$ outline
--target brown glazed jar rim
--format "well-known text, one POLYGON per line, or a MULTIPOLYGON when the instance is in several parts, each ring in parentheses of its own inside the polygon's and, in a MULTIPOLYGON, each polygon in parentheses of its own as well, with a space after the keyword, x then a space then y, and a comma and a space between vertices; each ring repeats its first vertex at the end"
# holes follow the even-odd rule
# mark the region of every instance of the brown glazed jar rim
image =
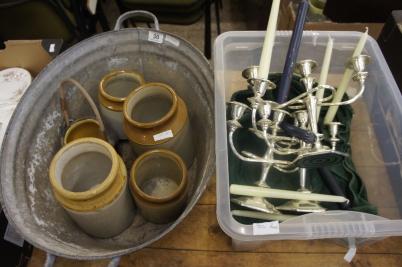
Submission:
POLYGON ((153 149, 155 150, 150 150, 140 155, 135 161, 130 171, 130 187, 132 191, 133 191, 143 199, 152 203, 163 203, 168 202, 180 195, 183 190, 185 190, 188 183, 188 174, 186 166, 182 159, 175 153, 171 151, 163 149, 153 149), (142 160, 146 157, 151 154, 155 154, 156 153, 162 153, 167 154, 173 157, 179 164, 182 170, 182 176, 183 178, 177 189, 170 195, 165 197, 160 198, 151 196, 145 193, 140 189, 135 181, 135 170, 137 166, 140 162, 142 160))
MULTIPOLYGON (((78 119, 77 119, 70 124, 70 125, 65 131, 62 137, 62 144, 64 147, 67 143, 68 145, 67 140, 71 131, 75 130, 75 128, 81 126, 82 124, 91 123, 96 124, 98 127, 99 129, 99 123, 96 118, 88 117, 83 117, 78 119)), ((71 143, 72 141, 68 142, 71 143)), ((74 139, 73 141, 75 141, 74 139)))
POLYGON ((177 112, 178 108, 178 97, 174 90, 169 86, 165 84, 161 83, 148 83, 138 87, 127 96, 123 106, 123 113, 125 118, 129 124, 138 129, 144 129, 157 128, 165 124, 169 124, 174 118, 177 112), (144 90, 153 86, 161 87, 169 91, 172 96, 173 101, 171 109, 161 118, 155 121, 147 123, 143 123, 132 120, 127 111, 127 105, 130 99, 137 93, 141 90, 144 90))
POLYGON ((125 119, 123 119, 123 128, 129 140, 134 143, 139 145, 146 146, 152 146, 160 144, 167 142, 176 136, 183 128, 187 122, 188 118, 187 109, 185 104, 183 100, 177 95, 178 101, 178 109, 173 118, 164 124, 159 127, 147 128, 138 128, 131 124, 125 119), (173 137, 169 138, 161 139, 157 141, 154 140, 155 135, 164 132, 168 130, 172 130, 173 137))
POLYGON ((126 100, 127 96, 121 98, 112 96, 105 92, 104 87, 105 83, 111 78, 116 76, 120 74, 132 74, 138 77, 141 81, 141 85, 147 84, 146 83, 146 82, 142 75, 134 71, 130 70, 118 70, 120 71, 116 71, 109 73, 102 78, 99 84, 99 91, 100 95, 110 101, 123 103, 126 100))

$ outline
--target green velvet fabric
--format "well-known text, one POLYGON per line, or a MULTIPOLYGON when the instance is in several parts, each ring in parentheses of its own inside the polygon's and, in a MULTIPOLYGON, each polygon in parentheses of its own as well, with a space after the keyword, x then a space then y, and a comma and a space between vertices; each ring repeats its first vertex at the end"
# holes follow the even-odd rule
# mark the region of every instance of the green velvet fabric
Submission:
MULTIPOLYGON (((356 211, 374 214, 377 214, 377 208, 368 202, 367 193, 365 186, 361 178, 358 174, 352 161, 351 157, 347 157, 345 160, 329 168, 352 203, 352 211, 356 211)), ((252 185, 261 178, 262 163, 246 162, 241 160, 236 157, 231 150, 228 143, 229 176, 230 184, 252 185)), ((236 130, 233 137, 234 144, 238 152, 245 150, 262 157, 266 151, 267 147, 264 140, 258 138, 251 132, 247 129, 252 128, 251 117, 251 113, 246 113, 239 121, 243 127, 236 130)), ((338 138, 343 141, 337 145, 336 149, 351 155, 352 151, 349 142, 351 122, 354 112, 350 105, 339 106, 339 108, 334 121, 338 121, 346 126, 340 128, 338 138)), ((299 176, 299 172, 289 173, 283 173, 272 167, 266 181, 271 188, 278 189, 290 190, 294 191, 300 188, 299 176)), ((326 194, 331 194, 329 190, 320 177, 316 169, 307 169, 306 188, 315 193, 326 194)), ((267 100, 275 101, 280 83, 282 74, 270 74, 269 80, 276 84, 276 89, 267 91, 263 98, 267 100)), ((300 83, 300 77, 294 75, 289 94, 287 99, 291 99, 306 91, 300 83)), ((247 89, 233 93, 231 100, 240 102, 249 105, 247 98, 254 96, 252 89, 247 89)), ((322 107, 318 122, 319 132, 323 133, 326 139, 330 136, 322 123, 328 107, 322 107)), ((322 202, 319 204, 328 210, 339 210, 338 203, 322 202)), ((244 224, 249 224, 260 221, 259 220, 234 216, 235 219, 244 224)), ((276 199, 268 199, 269 202, 276 206, 281 205, 290 200, 276 199)), ((293 160, 296 156, 279 156, 275 155, 275 159, 280 159, 293 160)), ((238 209, 248 210, 247 209, 231 202, 231 210, 238 209)), ((293 118, 286 118, 287 122, 293 123, 293 118)), ((227 119, 230 120, 230 109, 227 112, 227 119)), ((347 100, 348 96, 345 94, 343 100, 347 100)), ((323 141, 323 145, 331 145, 323 141)), ((231 197, 235 198, 240 196, 232 195, 231 197)))

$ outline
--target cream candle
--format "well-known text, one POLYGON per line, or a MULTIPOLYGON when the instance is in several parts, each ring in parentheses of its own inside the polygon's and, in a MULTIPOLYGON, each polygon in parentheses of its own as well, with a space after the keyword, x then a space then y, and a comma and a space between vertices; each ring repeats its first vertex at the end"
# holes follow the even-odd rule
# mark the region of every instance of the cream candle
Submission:
POLYGON ((288 199, 301 200, 320 201, 329 202, 335 202, 340 203, 350 201, 344 197, 340 196, 328 195, 312 193, 305 193, 286 190, 282 190, 276 189, 266 188, 251 186, 246 186, 242 185, 232 184, 230 187, 230 192, 231 194, 247 196, 263 197, 272 198, 288 199))
MULTIPOLYGON (((350 80, 353 73, 353 70, 349 69, 346 69, 336 93, 332 101, 332 103, 340 102, 346 90, 346 88, 350 80)), ((367 39, 368 35, 368 28, 366 28, 366 32, 362 35, 357 45, 353 54, 353 56, 357 56, 361 54, 367 39)), ((324 119, 324 124, 332 122, 335 116, 338 109, 338 106, 330 106, 324 119)))
MULTIPOLYGON (((327 78, 331 59, 333 47, 333 40, 329 37, 323 61, 322 68, 319 80, 319 85, 326 85, 327 78)), ((317 99, 322 99, 324 94, 325 89, 321 89, 317 91, 316 95, 317 99)), ((318 119, 320 112, 321 106, 317 105, 317 119, 318 119)))
POLYGON ((270 15, 265 36, 262 52, 259 65, 258 74, 258 78, 262 78, 266 79, 268 78, 269 70, 272 54, 273 46, 274 46, 275 34, 277 24, 280 2, 280 0, 273 0, 271 8, 270 15))
POLYGON ((234 210, 230 212, 232 213, 231 214, 235 216, 247 217, 250 218, 266 220, 271 221, 277 221, 281 222, 297 217, 294 215, 274 214, 270 214, 262 212, 247 211, 241 210, 234 210))

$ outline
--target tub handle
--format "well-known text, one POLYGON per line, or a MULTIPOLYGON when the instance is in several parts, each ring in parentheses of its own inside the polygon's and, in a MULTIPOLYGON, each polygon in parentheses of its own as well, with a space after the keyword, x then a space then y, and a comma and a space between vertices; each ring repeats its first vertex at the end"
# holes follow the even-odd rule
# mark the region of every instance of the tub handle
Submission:
MULTIPOLYGON (((56 259, 56 256, 52 254, 47 253, 46 258, 46 260, 43 266, 44 267, 53 267, 56 259)), ((108 265, 108 267, 117 267, 120 261, 121 257, 122 256, 118 256, 114 258, 112 258, 112 259, 108 265)))
POLYGON ((101 118, 99 111, 92 99, 84 88, 75 80, 70 78, 65 78, 67 79, 62 80, 60 84, 60 96, 61 106, 63 114, 63 116, 66 122, 68 128, 70 124, 67 106, 67 101, 66 101, 63 87, 65 83, 69 82, 75 85, 81 92, 85 97, 90 104, 94 112, 99 124, 99 138, 107 142, 107 139, 104 125, 101 118))
POLYGON ((138 16, 146 17, 150 18, 154 20, 155 29, 158 30, 159 30, 159 23, 155 15, 147 11, 137 10, 135 11, 130 11, 123 14, 117 19, 116 24, 114 30, 119 30, 123 21, 129 18, 134 17, 140 17, 138 16))
POLYGON ((43 266, 44 267, 52 267, 54 264, 56 257, 55 255, 47 253, 45 262, 43 266))
POLYGON ((112 258, 112 259, 108 265, 108 267, 117 267, 120 261, 121 257, 122 256, 118 256, 114 258, 112 258))

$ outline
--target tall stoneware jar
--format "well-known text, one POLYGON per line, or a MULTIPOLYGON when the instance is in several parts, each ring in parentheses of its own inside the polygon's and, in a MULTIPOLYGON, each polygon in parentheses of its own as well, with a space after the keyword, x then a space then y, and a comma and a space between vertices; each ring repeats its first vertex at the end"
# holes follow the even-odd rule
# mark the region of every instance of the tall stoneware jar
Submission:
POLYGON ((188 169, 192 164, 195 157, 195 141, 193 132, 190 125, 189 118, 186 105, 183 101, 170 86, 160 83, 149 83, 139 87, 127 96, 123 109, 124 118, 123 125, 124 130, 135 152, 139 155, 147 151, 154 149, 164 149, 172 151, 181 157, 188 169))
POLYGON ((189 181, 187 169, 184 163, 178 155, 170 151, 161 149, 156 149, 145 152, 137 158, 132 167, 130 173, 130 188, 135 200, 136 205, 140 214, 147 220, 153 223, 168 223, 174 221, 181 215, 187 204, 187 196, 189 185, 189 181))
POLYGON ((102 117, 117 133, 120 139, 128 139, 123 129, 123 105, 126 98, 131 92, 139 86, 145 84, 145 79, 137 72, 130 70, 121 70, 112 72, 103 77, 99 84, 99 90, 98 95, 102 117))
POLYGON ((52 161, 49 170, 49 175, 50 181, 55 197, 77 224, 88 234, 100 238, 107 238, 118 235, 126 229, 131 224, 135 214, 136 208, 129 187, 126 168, 123 161, 110 144, 98 138, 81 138, 66 145, 57 152, 52 161))

